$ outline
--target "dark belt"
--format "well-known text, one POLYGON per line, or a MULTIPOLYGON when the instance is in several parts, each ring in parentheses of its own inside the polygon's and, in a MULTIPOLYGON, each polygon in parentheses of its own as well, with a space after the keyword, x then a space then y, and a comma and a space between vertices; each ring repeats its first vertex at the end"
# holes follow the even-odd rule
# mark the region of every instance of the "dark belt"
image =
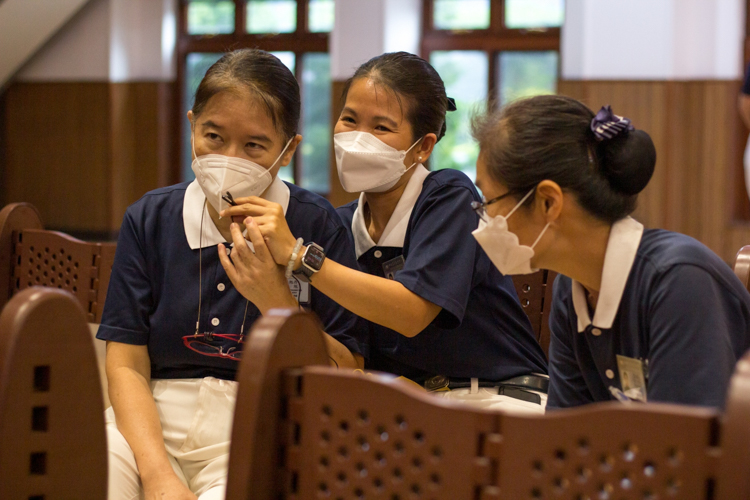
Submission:
MULTIPOLYGON (((498 394, 538 404, 541 404, 541 397, 537 394, 528 391, 531 390, 547 393, 549 384, 549 378, 536 375, 523 375, 500 381, 478 380, 479 387, 498 387, 498 394)), ((471 379, 451 378, 441 375, 437 375, 426 380, 424 386, 429 391, 451 390, 461 388, 471 388, 471 379)))

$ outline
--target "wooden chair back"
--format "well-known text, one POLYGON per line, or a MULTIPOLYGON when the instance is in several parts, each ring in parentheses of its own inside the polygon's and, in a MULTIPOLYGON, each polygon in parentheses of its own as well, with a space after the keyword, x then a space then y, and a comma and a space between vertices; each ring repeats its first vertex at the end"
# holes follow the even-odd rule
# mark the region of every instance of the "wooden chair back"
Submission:
POLYGON ((17 292, 33 286, 42 286, 66 290, 74 295, 86 312, 88 322, 100 323, 116 246, 112 243, 91 243, 82 241, 60 232, 44 230, 39 214, 32 205, 25 203, 16 203, 6 206, 0 213, 0 306, 4 305, 17 292))
POLYGON ((281 485, 276 476, 283 451, 278 447, 278 421, 286 415, 287 410, 282 403, 282 372, 290 368, 314 365, 328 365, 329 359, 320 323, 314 315, 300 311, 277 309, 271 311, 255 322, 243 349, 243 357, 237 376, 239 383, 234 421, 242 424, 233 426, 226 499, 275 499, 281 485))
POLYGON ((82 498, 105 499, 107 491, 107 454, 103 405, 96 359, 84 311, 73 297, 59 290, 34 287, 16 294, 3 309, 0 315, 0 499, 82 498))
POLYGON ((528 275, 516 275, 512 277, 521 305, 529 318, 537 340, 548 357, 550 339, 549 322, 549 314, 552 298, 552 285, 557 274, 553 271, 541 270, 528 275))
MULTIPOLYGON (((725 500, 750 497, 750 356, 743 360, 733 378, 724 422, 717 410, 655 403, 645 405, 610 402, 538 416, 508 415, 500 412, 475 409, 454 401, 439 399, 386 375, 365 374, 301 364, 300 344, 292 348, 288 340, 294 338, 320 348, 312 322, 295 320, 294 333, 285 329, 285 348, 274 347, 274 331, 287 328, 277 317, 273 326, 262 319, 263 340, 243 358, 241 371, 254 376, 241 379, 235 421, 244 423, 234 431, 230 461, 230 482, 237 480, 227 491, 227 499, 316 499, 320 498, 451 499, 615 498, 620 499, 669 498, 725 500), (251 459, 234 454, 239 447, 263 442, 251 459), (240 484, 235 468, 243 468, 245 484, 240 484), (269 418, 265 426, 256 425, 259 418, 269 418), (272 408, 273 416, 258 416, 272 408)), ((323 365, 323 355, 316 362, 323 365)))
POLYGON ((735 273, 746 288, 750 291, 750 245, 742 247, 737 253, 734 266, 734 271, 735 273))

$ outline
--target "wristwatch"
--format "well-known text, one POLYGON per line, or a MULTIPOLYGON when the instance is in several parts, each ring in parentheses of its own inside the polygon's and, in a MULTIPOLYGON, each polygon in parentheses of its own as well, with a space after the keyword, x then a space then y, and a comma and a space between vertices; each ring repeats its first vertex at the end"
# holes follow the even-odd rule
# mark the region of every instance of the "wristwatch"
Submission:
POLYGON ((323 247, 314 243, 310 243, 303 254, 300 268, 295 273, 302 279, 309 282, 313 274, 318 272, 320 270, 325 259, 325 253, 323 247))

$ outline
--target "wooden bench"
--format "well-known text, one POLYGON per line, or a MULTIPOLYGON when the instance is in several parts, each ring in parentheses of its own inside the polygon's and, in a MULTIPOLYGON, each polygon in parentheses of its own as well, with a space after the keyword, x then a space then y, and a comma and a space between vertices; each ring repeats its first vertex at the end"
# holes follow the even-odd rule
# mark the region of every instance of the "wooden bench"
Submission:
POLYGON ((305 313, 277 310, 257 322, 246 345, 238 376, 239 392, 234 421, 243 423, 233 430, 227 499, 408 499, 429 498, 459 500, 570 498, 611 498, 624 499, 665 498, 729 500, 750 497, 750 364, 750 354, 742 358, 731 381, 725 413, 703 408, 654 403, 646 405, 609 402, 537 416, 511 415, 466 407, 457 402, 439 399, 386 375, 368 375, 330 368, 315 320, 305 313), (295 347, 309 345, 303 354, 295 347))
POLYGON ((106 499, 107 490, 107 454, 104 417, 104 408, 95 355, 84 312, 73 296, 55 289, 36 287, 23 290, 10 300, 0 313, 0 499, 40 500, 54 498, 106 499))

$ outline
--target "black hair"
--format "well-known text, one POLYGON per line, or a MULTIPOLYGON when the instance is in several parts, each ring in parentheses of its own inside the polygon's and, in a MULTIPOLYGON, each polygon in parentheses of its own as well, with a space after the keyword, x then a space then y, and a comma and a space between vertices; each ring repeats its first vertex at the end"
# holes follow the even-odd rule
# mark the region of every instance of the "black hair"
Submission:
POLYGON ((599 141, 590 128, 595 114, 580 102, 566 96, 546 95, 516 101, 499 110, 473 116, 472 134, 479 143, 481 155, 491 177, 508 188, 518 200, 543 180, 553 180, 564 190, 573 192, 584 209, 598 219, 611 224, 633 212, 636 206, 637 194, 645 188, 653 173, 657 154, 650 136, 645 132, 637 129, 621 133, 614 138, 599 141))
POLYGON ((414 141, 430 133, 436 134, 438 142, 444 135, 446 130, 446 112, 451 105, 455 110, 455 104, 449 103, 444 84, 436 70, 425 60, 413 54, 405 52, 386 53, 371 59, 359 67, 351 78, 346 81, 342 96, 344 101, 353 82, 361 78, 368 78, 394 92, 400 104, 403 96, 408 104, 406 118, 412 127, 414 141))
POLYGON ((202 112, 209 99, 220 92, 245 90, 258 97, 265 106, 275 128, 288 139, 296 134, 300 116, 300 92, 298 83, 291 71, 274 55, 258 49, 239 49, 225 54, 210 67, 201 81, 196 92, 192 112, 197 116, 202 112))

